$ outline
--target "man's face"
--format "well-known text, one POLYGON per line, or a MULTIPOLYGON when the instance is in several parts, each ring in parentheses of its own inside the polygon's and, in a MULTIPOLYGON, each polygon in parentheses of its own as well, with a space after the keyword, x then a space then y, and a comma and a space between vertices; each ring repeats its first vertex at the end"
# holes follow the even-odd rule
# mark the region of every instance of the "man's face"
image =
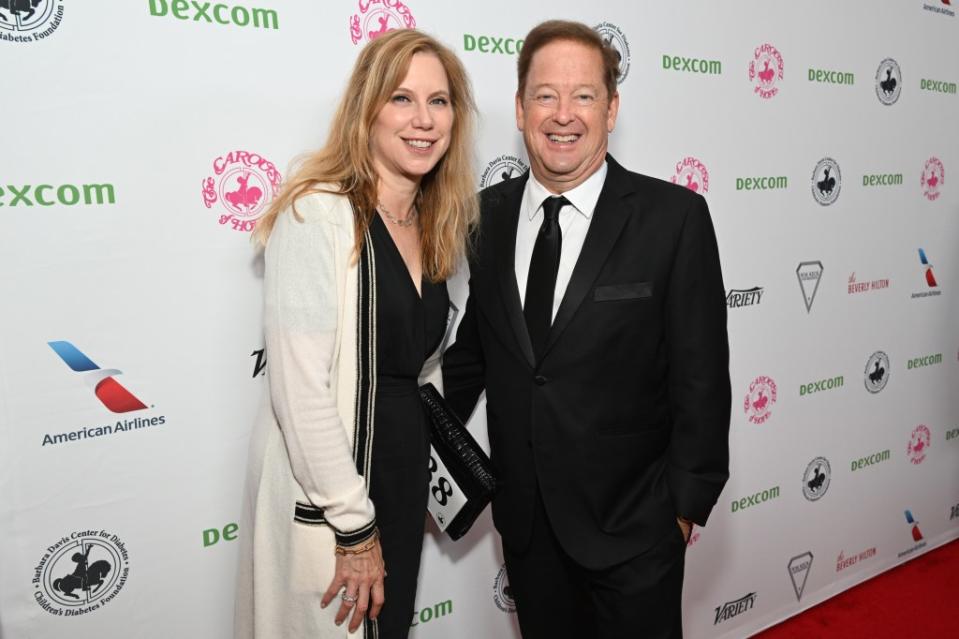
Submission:
POLYGON ((555 193, 566 192, 583 182, 603 164, 608 144, 608 134, 614 129, 619 103, 618 92, 609 97, 605 88, 602 58, 600 52, 577 42, 562 40, 547 44, 534 54, 529 67, 524 95, 516 95, 516 112, 517 126, 523 133, 532 172, 541 183, 555 193))

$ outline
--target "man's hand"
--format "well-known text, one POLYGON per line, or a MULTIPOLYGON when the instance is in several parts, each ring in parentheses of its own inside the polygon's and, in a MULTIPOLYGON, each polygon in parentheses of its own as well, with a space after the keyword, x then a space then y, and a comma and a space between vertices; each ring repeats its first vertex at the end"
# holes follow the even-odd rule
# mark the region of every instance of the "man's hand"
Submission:
POLYGON ((679 526, 683 536, 685 542, 688 543, 689 541, 693 526, 692 522, 681 517, 677 517, 677 523, 679 526))

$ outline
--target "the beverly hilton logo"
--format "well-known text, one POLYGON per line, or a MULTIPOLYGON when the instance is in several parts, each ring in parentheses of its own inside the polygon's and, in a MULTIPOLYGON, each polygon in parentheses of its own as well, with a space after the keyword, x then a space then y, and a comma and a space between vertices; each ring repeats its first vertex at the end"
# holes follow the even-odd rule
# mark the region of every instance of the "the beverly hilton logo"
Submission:
POLYGON ((817 457, 808 464, 803 477, 803 494, 808 501, 816 501, 823 497, 827 491, 830 484, 831 472, 828 460, 824 457, 817 457))
POLYGON ((890 373, 890 363, 887 354, 882 351, 877 351, 871 355, 867 361, 864 373, 864 383, 867 391, 874 394, 881 392, 885 387, 889 379, 890 373))
POLYGON ((920 424, 912 431, 907 447, 907 454, 909 459, 912 464, 917 465, 922 463, 926 459, 929 447, 931 444, 931 432, 927 426, 920 424))
POLYGON ((807 312, 811 312, 811 308, 813 304, 824 269, 821 261, 811 261, 801 262, 798 266, 796 271, 807 312))
POLYGON ((753 60, 749 62, 749 79, 754 85, 754 93, 765 99, 769 99, 775 96, 779 90, 777 83, 783 79, 783 59, 780 53, 773 45, 767 43, 755 48, 753 60))
POLYGON ((805 588, 811 567, 814 558, 812 552, 809 551, 792 558, 788 561, 788 572, 798 601, 800 601, 805 588))
POLYGON ((41 40, 53 34, 61 24, 64 13, 63 0, 0 0, 0 40, 14 42, 32 42, 41 40))
POLYGON ((493 596, 494 602, 499 609, 506 613, 515 613, 516 609, 515 603, 510 588, 506 568, 504 563, 494 579, 493 592, 493 596))
POLYGON ((709 174, 705 165, 695 157, 686 157, 676 164, 674 174, 671 178, 672 183, 681 185, 695 192, 702 194, 708 192, 709 182, 709 174))
POLYGON ((521 159, 513 155, 505 154, 494 159, 488 163, 480 178, 480 189, 485 188, 506 180, 516 177, 528 170, 528 165, 521 159))
POLYGON ((218 157, 212 163, 214 175, 204 179, 202 183, 202 195, 204 204, 208 209, 219 203, 226 213, 219 215, 218 222, 222 225, 228 224, 235 230, 243 232, 252 232, 256 222, 265 212, 270 202, 278 191, 282 177, 274 164, 259 154, 252 152, 237 150, 218 157))
POLYGON ((619 70, 616 83, 620 84, 625 81, 630 69, 631 57, 629 43, 625 34, 619 27, 612 23, 608 22, 602 22, 594 27, 606 43, 613 48, 619 60, 619 70))
POLYGON ((877 550, 874 546, 858 553, 854 553, 847 556, 843 551, 841 551, 836 561, 836 568, 835 570, 837 573, 855 565, 860 562, 876 556, 877 550))
POLYGON ((880 63, 876 73, 876 93, 879 100, 883 105, 889 106, 897 102, 901 93, 902 83, 901 71, 897 61, 891 58, 887 58, 880 63))
POLYGON ((772 407, 775 403, 777 398, 777 389, 775 381, 771 378, 766 376, 758 376, 749 386, 745 397, 743 406, 749 422, 755 424, 763 424, 771 415, 772 407))
POLYGON ((831 158, 825 157, 818 162, 813 172, 811 180, 811 189, 813 197, 820 205, 827 206, 831 205, 838 199, 841 188, 841 175, 838 163, 831 158))
POLYGON ((359 12, 350 18, 350 36, 353 44, 369 42, 386 33, 395 29, 416 28, 416 21, 409 8, 398 0, 359 0, 358 4, 359 12))
POLYGON ((924 196, 930 201, 934 201, 940 197, 942 184, 944 183, 944 164, 936 157, 930 157, 925 164, 921 176, 921 184, 924 196))
POLYGON ((129 555, 124 543, 117 535, 105 530, 87 530, 74 532, 64 536, 47 548, 33 571, 33 599, 45 610, 51 614, 64 617, 75 617, 95 611, 110 603, 122 589, 129 576, 129 555))

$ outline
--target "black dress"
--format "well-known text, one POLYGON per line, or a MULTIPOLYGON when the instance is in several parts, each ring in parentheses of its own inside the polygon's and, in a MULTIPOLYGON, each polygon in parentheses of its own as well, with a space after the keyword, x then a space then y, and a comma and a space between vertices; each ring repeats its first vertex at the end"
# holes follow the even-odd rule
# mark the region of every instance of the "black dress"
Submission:
POLYGON ((433 284, 424 279, 421 284, 422 298, 418 294, 408 270, 380 215, 374 215, 370 229, 375 260, 376 296, 376 380, 374 426, 369 491, 375 508, 387 574, 385 581, 385 604, 378 618, 379 636, 383 639, 406 638, 411 625, 426 515, 428 493, 429 429, 418 392, 417 378, 427 357, 439 347, 445 330, 449 304, 446 283, 433 284))

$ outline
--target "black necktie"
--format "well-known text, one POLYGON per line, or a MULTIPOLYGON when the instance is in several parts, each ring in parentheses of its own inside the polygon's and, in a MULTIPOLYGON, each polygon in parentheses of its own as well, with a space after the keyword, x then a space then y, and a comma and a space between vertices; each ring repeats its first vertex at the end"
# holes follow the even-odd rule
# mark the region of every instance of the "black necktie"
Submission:
POLYGON ((538 360, 544 348, 551 324, 555 285, 561 254, 562 236, 558 218, 560 208, 570 203, 564 196, 552 196, 543 201, 544 218, 536 239, 532 254, 526 288, 524 307, 525 318, 534 353, 538 360))

